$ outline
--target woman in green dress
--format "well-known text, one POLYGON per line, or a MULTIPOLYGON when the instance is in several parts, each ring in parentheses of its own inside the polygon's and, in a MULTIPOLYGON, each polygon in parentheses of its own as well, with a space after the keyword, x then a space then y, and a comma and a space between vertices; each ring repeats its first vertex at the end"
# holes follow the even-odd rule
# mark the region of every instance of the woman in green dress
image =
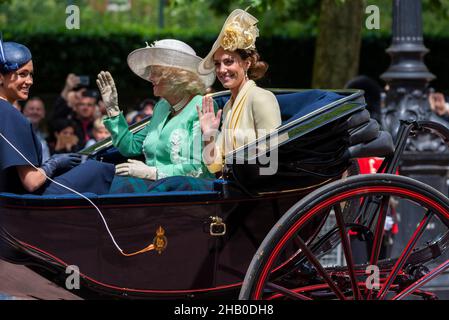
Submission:
POLYGON ((138 179, 129 179, 125 188, 118 183, 113 184, 110 192, 141 191, 146 191, 153 181, 172 176, 186 176, 200 178, 213 178, 202 161, 202 142, 201 131, 196 106, 202 106, 202 95, 213 82, 215 78, 214 74, 202 75, 197 74, 197 67, 201 60, 192 48, 183 42, 172 39, 156 41, 153 45, 133 51, 128 57, 128 64, 132 71, 142 78, 152 83, 154 95, 161 98, 155 107, 152 119, 144 129, 134 134, 129 131, 127 123, 118 105, 118 96, 114 81, 109 72, 99 72, 97 83, 106 106, 108 116, 104 121, 105 126, 111 133, 113 145, 126 157, 145 156, 145 162, 131 159, 126 162, 116 166, 116 175, 138 179))

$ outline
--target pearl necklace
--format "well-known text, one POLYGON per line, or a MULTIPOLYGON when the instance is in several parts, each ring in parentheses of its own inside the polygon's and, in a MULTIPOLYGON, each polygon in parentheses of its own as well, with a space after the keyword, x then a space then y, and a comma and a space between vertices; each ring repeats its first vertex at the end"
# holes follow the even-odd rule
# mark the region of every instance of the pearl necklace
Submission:
POLYGON ((190 97, 189 96, 185 96, 184 98, 179 101, 179 102, 174 105, 170 107, 172 113, 175 113, 179 111, 187 104, 190 99, 190 97))

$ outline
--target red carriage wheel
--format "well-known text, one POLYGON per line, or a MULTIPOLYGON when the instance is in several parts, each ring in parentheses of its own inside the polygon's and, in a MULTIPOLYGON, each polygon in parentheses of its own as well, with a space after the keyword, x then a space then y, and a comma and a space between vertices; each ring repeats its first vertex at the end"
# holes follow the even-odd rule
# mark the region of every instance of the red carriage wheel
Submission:
POLYGON ((356 176, 334 182, 316 190, 293 206, 275 225, 261 244, 248 269, 240 294, 240 299, 353 299, 358 300, 373 299, 438 298, 431 284, 435 278, 443 275, 449 264, 448 258, 443 251, 449 244, 449 200, 442 194, 431 187, 410 178, 386 174, 373 174, 356 176), (403 215, 410 214, 417 215, 418 222, 414 228, 406 228, 406 244, 394 243, 391 256, 382 257, 385 234, 385 222, 392 209, 392 197, 395 203, 399 203, 403 215), (335 248, 339 244, 342 259, 329 264, 324 261, 326 253, 335 248), (363 253, 354 254, 354 238, 364 239, 363 253), (323 225, 328 224, 318 219, 328 219, 331 215, 335 218, 330 227, 324 230, 323 225), (431 234, 427 228, 438 224, 439 235, 431 234), (314 225, 320 229, 311 233, 310 228, 314 225), (297 251, 292 254, 292 247, 297 251))

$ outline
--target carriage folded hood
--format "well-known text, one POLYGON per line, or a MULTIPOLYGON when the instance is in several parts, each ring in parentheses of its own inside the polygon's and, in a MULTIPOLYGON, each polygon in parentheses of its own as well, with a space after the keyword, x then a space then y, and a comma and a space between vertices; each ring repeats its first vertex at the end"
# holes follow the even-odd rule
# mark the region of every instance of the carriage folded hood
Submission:
POLYGON ((307 90, 309 91, 294 93, 277 95, 276 97, 280 105, 282 121, 282 126, 283 125, 300 118, 326 105, 344 98, 345 97, 334 92, 319 90, 307 90))

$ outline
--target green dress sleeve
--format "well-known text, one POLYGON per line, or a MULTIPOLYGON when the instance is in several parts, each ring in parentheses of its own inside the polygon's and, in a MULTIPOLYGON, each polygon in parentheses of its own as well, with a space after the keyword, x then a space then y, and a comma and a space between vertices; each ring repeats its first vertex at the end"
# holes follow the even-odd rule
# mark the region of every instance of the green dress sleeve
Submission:
POLYGON ((145 138, 148 132, 149 125, 146 125, 143 129, 138 132, 134 134, 129 131, 127 122, 122 112, 118 116, 110 118, 106 118, 104 121, 105 126, 111 134, 112 140, 113 145, 117 148, 122 155, 126 157, 130 157, 137 156, 142 154, 142 145, 145 138))

